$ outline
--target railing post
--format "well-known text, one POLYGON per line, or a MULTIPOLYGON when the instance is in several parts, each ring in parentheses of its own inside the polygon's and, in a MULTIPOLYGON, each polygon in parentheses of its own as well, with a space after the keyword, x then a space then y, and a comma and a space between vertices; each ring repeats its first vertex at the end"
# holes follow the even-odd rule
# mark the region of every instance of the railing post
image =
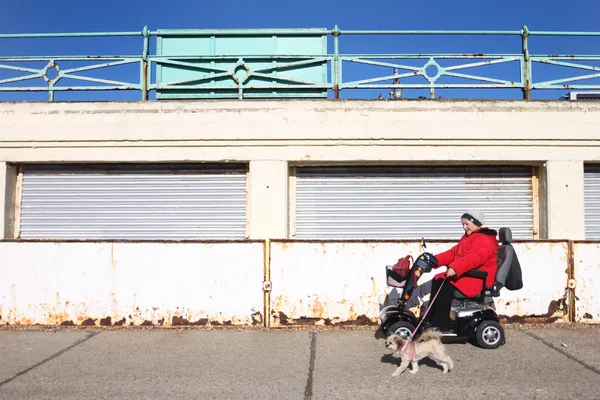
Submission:
POLYGON ((341 66, 339 58, 339 37, 341 33, 337 25, 335 25, 333 30, 334 42, 334 50, 333 69, 333 73, 334 91, 335 99, 339 99, 339 95, 341 78, 341 66))
POLYGON ((523 99, 530 100, 530 95, 532 76, 530 55, 528 49, 528 37, 530 33, 526 25, 525 24, 521 30, 522 46, 523 61, 521 65, 522 73, 522 82, 524 83, 523 94, 523 99))
POLYGON ((142 101, 148 100, 149 77, 150 73, 150 68, 148 60, 149 49, 150 33, 148 26, 145 26, 142 31, 143 41, 143 48, 141 68, 141 75, 142 97, 142 101))
MULTIPOLYGON (((54 99, 54 86, 55 80, 51 79, 48 79, 47 75, 42 76, 46 81, 48 85, 48 101, 53 103, 54 99)), ((46 67, 46 71, 50 68, 56 68, 55 65, 55 60, 50 60, 48 65, 46 67)))

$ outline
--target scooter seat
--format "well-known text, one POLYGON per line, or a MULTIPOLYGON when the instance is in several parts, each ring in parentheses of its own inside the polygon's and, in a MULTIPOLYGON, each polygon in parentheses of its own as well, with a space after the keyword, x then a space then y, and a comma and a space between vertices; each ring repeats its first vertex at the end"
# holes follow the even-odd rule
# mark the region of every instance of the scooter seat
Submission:
MULTIPOLYGON (((477 296, 469 297, 465 295, 461 292, 457 290, 454 290, 453 297, 454 299, 459 300, 465 300, 480 301, 481 297, 480 294, 475 295, 477 296)), ((487 303, 493 301, 493 297, 491 292, 487 289, 485 292, 484 302, 487 303)))

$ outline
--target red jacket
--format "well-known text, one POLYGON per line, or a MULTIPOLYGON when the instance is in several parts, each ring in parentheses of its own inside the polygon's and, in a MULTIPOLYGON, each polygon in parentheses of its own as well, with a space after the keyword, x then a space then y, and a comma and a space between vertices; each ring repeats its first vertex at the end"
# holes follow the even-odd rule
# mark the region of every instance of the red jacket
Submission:
MULTIPOLYGON (((464 277, 463 275, 470 270, 476 269, 488 272, 485 286, 489 287, 493 285, 497 269, 497 252, 499 247, 496 237, 497 231, 486 228, 481 228, 468 236, 464 235, 460 240, 458 244, 450 249, 435 256, 438 261, 438 266, 446 266, 453 268, 457 272, 455 276, 448 278, 448 282, 454 285, 460 292, 469 297, 475 296, 481 292, 482 288, 482 280, 478 278, 464 277)), ((435 276, 436 279, 445 276, 445 272, 435 276)))

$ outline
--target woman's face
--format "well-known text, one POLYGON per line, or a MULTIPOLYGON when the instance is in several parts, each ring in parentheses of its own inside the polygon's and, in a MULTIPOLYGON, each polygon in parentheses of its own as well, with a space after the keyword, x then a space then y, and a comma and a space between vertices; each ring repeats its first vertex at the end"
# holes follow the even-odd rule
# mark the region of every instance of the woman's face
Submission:
POLYGON ((481 228, 474 224, 470 221, 464 218, 462 218, 461 221, 464 231, 467 236, 481 228))

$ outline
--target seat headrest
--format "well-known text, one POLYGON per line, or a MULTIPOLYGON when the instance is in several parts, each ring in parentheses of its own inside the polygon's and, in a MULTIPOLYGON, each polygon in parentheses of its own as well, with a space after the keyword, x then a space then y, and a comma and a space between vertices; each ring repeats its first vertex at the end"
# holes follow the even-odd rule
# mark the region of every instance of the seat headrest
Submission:
POLYGON ((507 227, 504 227, 499 229, 499 239, 502 244, 508 244, 512 242, 512 233, 511 229, 507 227))

